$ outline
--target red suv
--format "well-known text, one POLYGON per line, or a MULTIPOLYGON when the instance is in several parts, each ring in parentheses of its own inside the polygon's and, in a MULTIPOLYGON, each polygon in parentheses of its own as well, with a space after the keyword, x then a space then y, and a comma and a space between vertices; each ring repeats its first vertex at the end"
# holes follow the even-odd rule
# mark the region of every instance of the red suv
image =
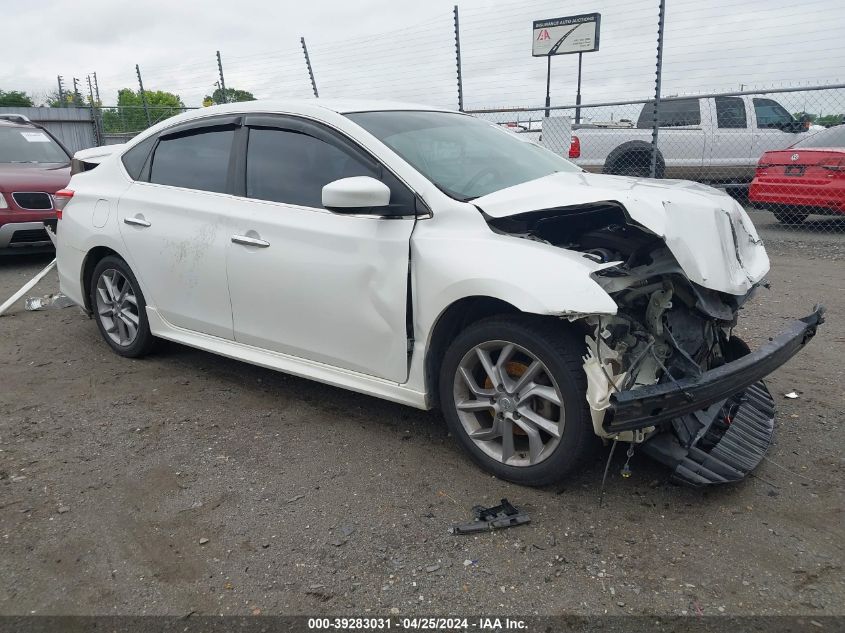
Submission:
POLYGON ((53 194, 66 186, 70 178, 70 155, 63 145, 46 130, 19 115, 0 115, 0 252, 8 252, 12 249, 52 246, 42 222, 56 218, 53 194))

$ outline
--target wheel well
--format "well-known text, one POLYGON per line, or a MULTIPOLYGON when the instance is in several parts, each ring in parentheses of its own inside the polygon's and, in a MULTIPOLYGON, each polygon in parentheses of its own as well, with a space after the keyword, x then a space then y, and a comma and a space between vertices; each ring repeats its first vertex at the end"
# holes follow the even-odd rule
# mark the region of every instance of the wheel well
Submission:
POLYGON ((82 285, 84 292, 83 298, 85 303, 85 308, 90 311, 91 276, 98 263, 104 258, 108 256, 113 256, 123 259, 116 251, 106 247, 99 246, 92 249, 87 254, 82 267, 82 285))
MULTIPOLYGON (((624 143, 613 150, 606 159, 603 169, 603 173, 608 174, 612 174, 617 173, 619 167, 629 163, 639 164, 643 163, 650 166, 650 162, 652 153, 652 148, 651 144, 640 141, 633 141, 628 143, 624 143)), ((662 177, 665 170, 665 162, 659 149, 657 151, 656 171, 655 177, 662 177)))
POLYGON ((461 299, 450 305, 440 316, 435 324, 426 358, 426 380, 427 390, 431 396, 432 406, 438 406, 438 396, 437 389, 439 369, 446 351, 450 344, 460 332, 473 323, 490 316, 520 312, 514 305, 501 300, 484 296, 475 296, 461 299))

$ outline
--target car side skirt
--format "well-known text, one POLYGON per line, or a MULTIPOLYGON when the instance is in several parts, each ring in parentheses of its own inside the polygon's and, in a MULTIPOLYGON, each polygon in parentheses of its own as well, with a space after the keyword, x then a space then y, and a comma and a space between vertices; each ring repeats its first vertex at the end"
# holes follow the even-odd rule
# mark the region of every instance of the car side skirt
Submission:
POLYGON ((168 340, 237 360, 330 385, 421 409, 430 408, 426 394, 399 384, 364 374, 334 367, 321 363, 272 351, 262 349, 241 343, 185 329, 171 324, 154 308, 148 306, 146 311, 152 335, 168 340))

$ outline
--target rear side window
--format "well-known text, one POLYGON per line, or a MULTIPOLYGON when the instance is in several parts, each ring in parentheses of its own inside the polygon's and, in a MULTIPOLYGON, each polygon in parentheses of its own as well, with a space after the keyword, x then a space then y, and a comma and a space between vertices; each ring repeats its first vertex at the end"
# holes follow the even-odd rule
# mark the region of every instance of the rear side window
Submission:
POLYGON ((735 128, 747 128, 746 112, 744 102, 741 98, 733 97, 716 97, 715 101, 717 121, 717 127, 731 129, 735 128))
POLYGON ((779 128, 794 121, 793 117, 785 108, 775 101, 770 99, 754 98, 753 101, 758 128, 779 128))
POLYGON ((130 177, 134 180, 138 180, 155 142, 157 137, 155 135, 130 148, 121 158, 125 168, 130 177))
POLYGON ((235 133, 234 129, 210 129, 203 132, 161 139, 153 154, 149 181, 153 183, 212 192, 225 193, 227 189, 227 180, 231 150, 235 133))
MULTIPOLYGON (((380 179, 379 166, 339 147, 304 133, 285 129, 263 128, 251 128, 249 134, 246 170, 246 197, 322 209, 322 187, 337 179, 356 176, 368 176, 380 179)), ((395 202, 392 195, 391 203, 395 202)))
MULTIPOLYGON (((658 116, 658 126, 665 127, 700 125, 701 121, 699 99, 673 99, 660 102, 658 116)), ((638 121, 638 128, 652 128, 654 102, 650 102, 644 105, 638 121)))

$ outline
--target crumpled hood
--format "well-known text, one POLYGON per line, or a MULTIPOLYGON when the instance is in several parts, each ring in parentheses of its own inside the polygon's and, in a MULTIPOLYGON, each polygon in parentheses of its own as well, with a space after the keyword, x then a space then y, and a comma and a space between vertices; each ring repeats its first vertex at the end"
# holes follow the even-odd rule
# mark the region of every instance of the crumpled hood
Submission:
POLYGON ((754 226, 744 209, 730 196, 716 189, 690 181, 635 178, 584 173, 562 172, 507 188, 475 199, 473 203, 487 215, 498 218, 560 207, 564 208, 601 202, 617 202, 623 206, 631 220, 662 238, 689 279, 706 288, 735 295, 744 295, 765 276, 769 269, 769 259, 754 226))

